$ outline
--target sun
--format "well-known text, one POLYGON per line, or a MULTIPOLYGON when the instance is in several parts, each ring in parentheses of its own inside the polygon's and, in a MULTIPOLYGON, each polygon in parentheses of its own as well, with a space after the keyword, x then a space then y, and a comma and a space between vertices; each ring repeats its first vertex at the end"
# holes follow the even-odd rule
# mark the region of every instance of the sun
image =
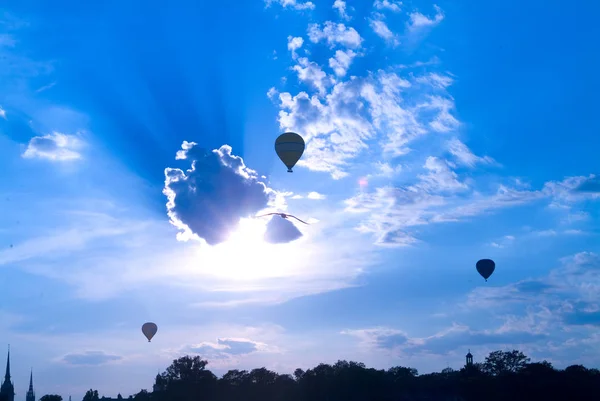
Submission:
POLYGON ((264 279, 284 277, 300 273, 301 267, 306 261, 308 253, 303 253, 302 247, 303 243, 302 238, 291 243, 285 244, 271 244, 263 241, 269 219, 241 219, 238 229, 223 243, 213 246, 202 247, 198 253, 202 273, 223 279, 234 281, 259 281, 264 279))

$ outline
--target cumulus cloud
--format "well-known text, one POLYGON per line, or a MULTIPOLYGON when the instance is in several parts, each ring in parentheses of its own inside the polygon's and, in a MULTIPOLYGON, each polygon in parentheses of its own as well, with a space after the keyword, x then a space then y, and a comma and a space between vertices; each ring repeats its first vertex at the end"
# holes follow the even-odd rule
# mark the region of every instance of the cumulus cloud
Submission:
POLYGON ((273 3, 280 4, 284 8, 290 8, 296 10, 311 10, 315 9, 315 4, 309 1, 305 2, 299 2, 296 0, 265 0, 266 7, 270 7, 273 3))
POLYGON ((321 200, 326 198, 327 197, 323 194, 317 193, 319 192, 312 192, 308 193, 307 197, 308 199, 317 200, 321 200))
POLYGON ((73 353, 63 356, 62 361, 68 364, 73 365, 81 366, 82 365, 93 366, 102 365, 111 362, 118 361, 124 358, 120 357, 122 356, 108 354, 102 351, 88 351, 80 353, 73 353))
POLYGON ((302 47, 304 41, 302 37, 294 37, 290 35, 289 37, 288 35, 288 42, 287 47, 290 52, 291 52, 293 60, 294 59, 298 58, 296 51, 297 50, 302 47))
POLYGON ((292 130, 303 133, 309 145, 299 164, 315 171, 329 172, 335 180, 347 176, 346 168, 351 159, 355 158, 368 148, 380 146, 383 152, 398 156, 408 153, 407 144, 416 138, 429 132, 448 130, 447 126, 456 126, 459 122, 450 114, 453 107, 452 100, 438 97, 419 100, 404 95, 411 87, 411 83, 394 73, 380 71, 365 78, 351 77, 348 81, 336 83, 323 100, 302 91, 293 97, 289 92, 280 93, 280 106, 279 121, 281 129, 292 130))
POLYGON ((267 225, 267 229, 265 233, 264 238, 267 243, 275 244, 292 242, 293 241, 300 238, 302 234, 298 228, 290 220, 282 218, 281 216, 273 216, 267 225))
POLYGON ((267 93, 267 97, 272 100, 275 99, 275 98, 279 93, 276 89, 275 87, 271 87, 268 91, 267 93))
POLYGON ((79 159, 82 157, 79 152, 83 144, 79 136, 63 134, 56 131, 51 134, 33 137, 29 142, 26 149, 22 155, 23 158, 37 158, 60 162, 61 161, 69 161, 79 159))
POLYGON ((297 72, 299 80, 312 86, 318 90, 320 94, 325 94, 326 90, 331 84, 332 82, 330 78, 321 68, 317 63, 310 61, 305 57, 298 59, 298 64, 292 67, 293 70, 297 72))
POLYGON ((198 147, 196 143, 183 141, 182 150, 178 151, 176 159, 191 161, 191 168, 186 171, 176 168, 165 168, 165 186, 163 192, 168 198, 167 209, 171 224, 180 229, 177 239, 184 240, 195 238, 203 238, 210 246, 226 241, 228 237, 238 226, 241 218, 253 216, 275 199, 276 193, 260 181, 256 172, 246 167, 241 157, 232 154, 232 148, 227 145, 209 152, 198 147))
POLYGON ((6 113, 4 109, 0 106, 0 117, 4 118, 5 120, 6 118, 6 113))
POLYGON ((349 20, 350 18, 346 11, 347 3, 343 0, 335 0, 333 5, 332 8, 336 9, 342 19, 349 20))
POLYGON ((353 27, 348 27, 342 23, 335 23, 330 21, 326 21, 322 28, 320 24, 314 23, 309 25, 308 30, 308 35, 311 42, 318 43, 324 41, 332 48, 338 45, 344 46, 350 48, 359 48, 361 45, 363 40, 357 31, 353 27))
POLYGON ((345 76, 349 68, 352 61, 357 55, 353 50, 345 50, 347 51, 340 50, 336 50, 334 57, 329 58, 329 65, 334 71, 337 76, 341 77, 345 76))
POLYGON ((373 5, 375 9, 380 10, 389 10, 395 12, 399 12, 401 9, 402 3, 401 1, 393 0, 375 0, 374 4, 373 5))
POLYGON ((437 25, 444 19, 444 15, 442 11, 439 6, 435 5, 434 6, 436 13, 434 17, 430 18, 421 13, 416 11, 409 14, 410 21, 407 23, 409 32, 415 32, 424 29, 433 27, 437 25))

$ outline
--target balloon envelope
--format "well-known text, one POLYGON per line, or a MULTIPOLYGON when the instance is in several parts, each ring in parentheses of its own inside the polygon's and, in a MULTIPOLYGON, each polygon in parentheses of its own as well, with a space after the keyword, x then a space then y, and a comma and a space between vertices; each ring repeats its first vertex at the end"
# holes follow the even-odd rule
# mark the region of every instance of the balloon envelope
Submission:
POLYGON ((148 322, 142 325, 142 331, 145 336, 148 340, 149 343, 151 340, 157 332, 157 327, 156 323, 148 322))
POLYGON ((477 270, 480 275, 487 281, 487 279, 491 276, 495 269, 495 263, 493 260, 489 259, 482 259, 477 262, 476 267, 477 270))
POLYGON ((275 142, 275 150, 278 156, 288 169, 288 172, 292 172, 292 168, 298 161, 301 157, 305 149, 305 142, 301 136, 292 132, 287 132, 280 135, 275 142))

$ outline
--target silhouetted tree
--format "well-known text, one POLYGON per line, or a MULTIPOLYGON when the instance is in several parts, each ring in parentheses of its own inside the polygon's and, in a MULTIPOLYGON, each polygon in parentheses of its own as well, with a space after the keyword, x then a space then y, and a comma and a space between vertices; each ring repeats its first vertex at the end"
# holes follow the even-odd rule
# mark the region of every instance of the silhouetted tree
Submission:
POLYGON ((91 389, 87 391, 82 400, 83 401, 98 401, 99 399, 99 395, 97 390, 93 390, 91 389))
POLYGON ((150 394, 147 390, 143 389, 142 390, 133 396, 133 400, 140 401, 149 401, 151 398, 150 394))
POLYGON ((39 401, 62 401, 62 396, 53 394, 49 394, 41 397, 39 401))
POLYGON ((516 373, 523 369, 530 361, 530 359, 520 351, 514 350, 509 352, 501 351, 494 351, 487 356, 483 365, 483 371, 488 374, 495 376, 508 373, 516 373))
MULTIPOLYGON (((484 364, 470 364, 457 371, 449 367, 437 372, 419 375, 416 369, 398 366, 385 370, 366 367, 363 363, 341 360, 331 365, 323 363, 306 370, 296 369, 292 375, 279 374, 264 367, 249 370, 230 370, 219 379, 207 369, 207 363, 198 356, 186 356, 176 360, 162 373, 157 376, 153 392, 143 390, 129 397, 129 401, 426 401, 531 401, 535 400, 554 401, 587 401, 597 400, 600 393, 600 371, 579 365, 573 365, 563 370, 557 370, 547 361, 533 362, 520 351, 495 351, 486 356, 484 364)), ((83 401, 98 401, 98 392, 89 389, 83 401)), ((44 397, 41 401, 54 401, 44 397)), ((119 393, 118 400, 123 399, 119 393)))

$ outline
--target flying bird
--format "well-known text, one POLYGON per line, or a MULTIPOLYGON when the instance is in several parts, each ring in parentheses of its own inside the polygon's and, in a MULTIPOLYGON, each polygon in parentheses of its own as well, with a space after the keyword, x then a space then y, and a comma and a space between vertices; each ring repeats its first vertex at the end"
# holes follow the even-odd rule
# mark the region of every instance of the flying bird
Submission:
POLYGON ((255 217, 263 217, 271 215, 278 215, 285 219, 289 218, 287 217, 292 217, 301 222, 308 225, 309 224, 300 219, 294 216, 289 214, 273 212, 274 213, 268 213, 263 215, 257 216, 255 217))

